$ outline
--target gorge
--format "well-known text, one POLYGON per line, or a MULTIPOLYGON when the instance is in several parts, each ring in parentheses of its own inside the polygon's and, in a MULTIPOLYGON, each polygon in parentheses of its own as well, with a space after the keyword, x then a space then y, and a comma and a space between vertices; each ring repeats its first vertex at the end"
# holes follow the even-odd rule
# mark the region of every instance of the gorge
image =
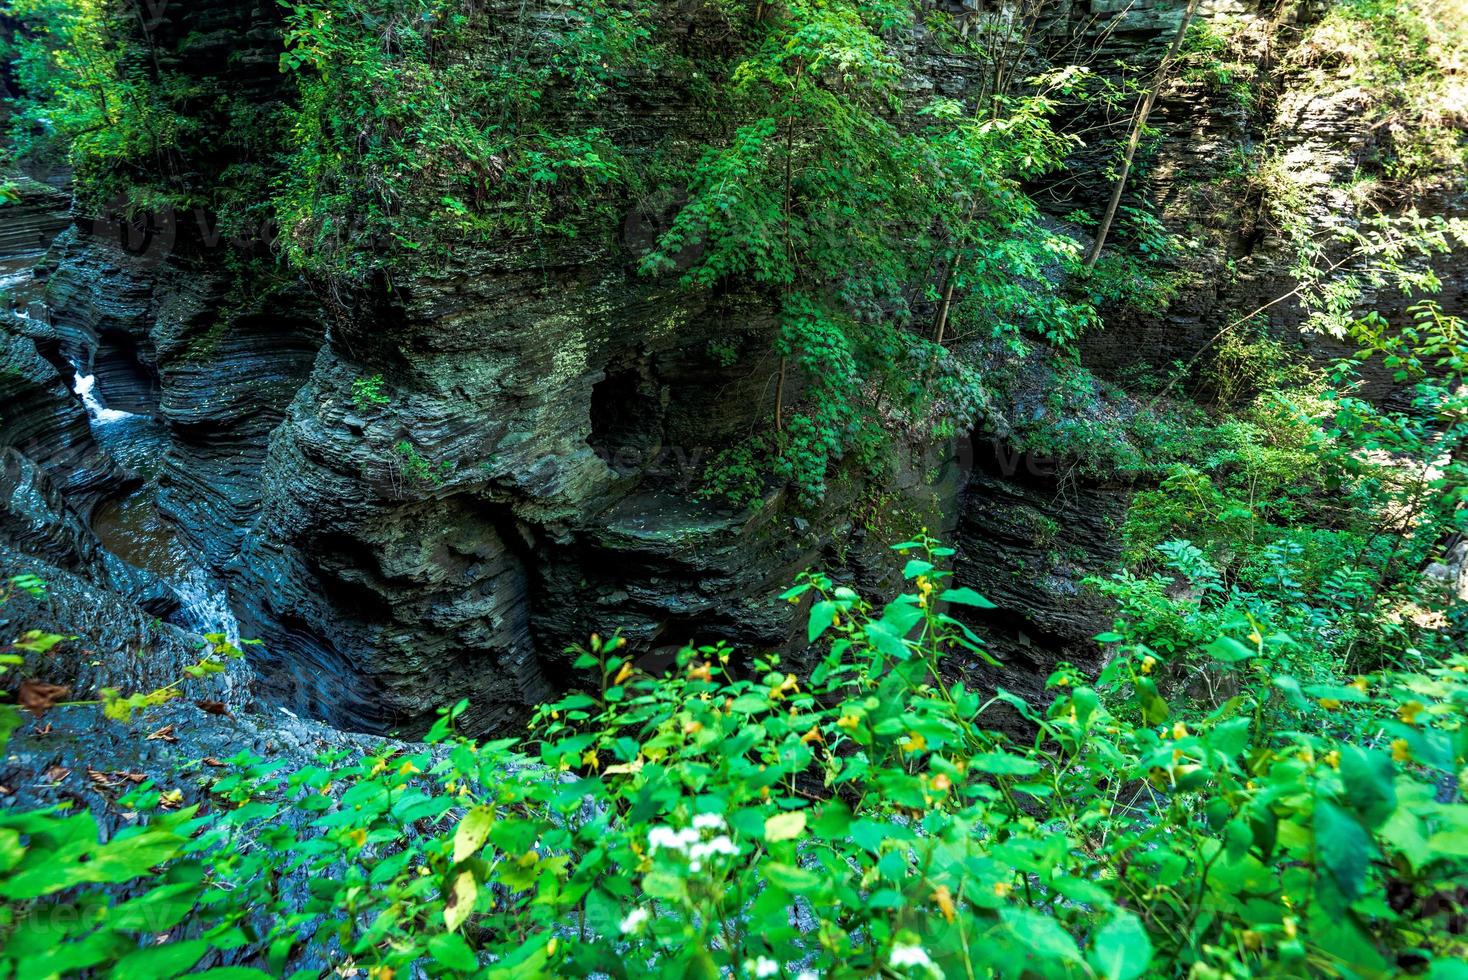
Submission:
MULTIPOLYGON (((99 770, 168 782, 179 763, 249 750, 300 768, 319 751, 410 753, 446 714, 470 738, 516 737, 586 686, 607 688, 612 652, 650 676, 711 644, 748 681, 773 654, 796 688, 824 675, 816 636, 855 617, 848 604, 934 586, 909 553, 936 546, 966 593, 944 592, 960 647, 929 680, 1003 694, 996 729, 1025 739, 1057 689, 1114 667, 1148 575, 1163 573, 1152 607, 1237 591, 1254 618, 1315 589, 1322 609, 1386 548, 1371 604, 1427 569, 1442 589, 1383 616, 1364 599, 1320 634, 1336 638, 1387 618, 1436 631, 1403 646, 1461 652, 1468 574, 1464 567, 1457 320, 1468 307, 1467 81, 1462 0, 1017 0, 939 0, 936 4, 375 0, 104 0, 3 5, 12 146, 0 209, 0 546, 6 630, 69 639, 5 680, 23 708, 33 676, 81 701, 139 695, 149 722, 47 702, 14 731, 0 785, 28 806, 76 800, 111 830, 126 825, 99 770), (1332 453, 1321 448, 1376 411, 1407 413, 1402 436, 1332 453), (1082 263, 1118 179, 1122 205, 1095 270, 1082 263), (811 569, 829 576, 818 597, 781 595, 811 569), (1359 498, 1416 480, 1410 507, 1359 498), (1180 538, 1223 573, 1189 575, 1180 538), (1140 150, 1128 173, 1116 161, 1134 126, 1140 150), (1408 354, 1384 324, 1418 324, 1408 354), (1289 556, 1320 565, 1287 587, 1289 556), (1423 377, 1448 391, 1424 410, 1423 377)), ((587 773, 643 764, 606 744, 573 754, 587 773)), ((1238 618, 1224 624, 1264 650, 1275 634, 1238 618)), ((1188 645, 1171 634, 1142 652, 1163 659, 1188 645)), ((815 799, 821 781, 807 773, 785 795, 815 799)), ((733 952, 709 974, 744 975, 733 952)), ((340 962, 319 950, 301 969, 340 962)))

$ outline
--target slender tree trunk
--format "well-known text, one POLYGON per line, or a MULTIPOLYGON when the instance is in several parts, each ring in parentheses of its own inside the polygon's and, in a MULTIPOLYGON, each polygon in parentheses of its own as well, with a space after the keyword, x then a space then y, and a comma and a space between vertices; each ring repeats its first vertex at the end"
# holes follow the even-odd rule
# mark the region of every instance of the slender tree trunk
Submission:
POLYGON ((943 341, 954 292, 957 269, 960 258, 956 255, 947 272, 943 294, 939 311, 935 321, 934 342, 940 346, 943 341))
POLYGON ((1144 131, 1147 119, 1165 82, 1199 4, 1199 0, 1189 0, 1175 37, 1139 107, 1130 132, 1119 172, 1113 184, 1110 199, 1097 230, 1094 242, 1085 260, 1085 268, 1093 268, 1098 260, 1115 219, 1134 157, 1144 131))

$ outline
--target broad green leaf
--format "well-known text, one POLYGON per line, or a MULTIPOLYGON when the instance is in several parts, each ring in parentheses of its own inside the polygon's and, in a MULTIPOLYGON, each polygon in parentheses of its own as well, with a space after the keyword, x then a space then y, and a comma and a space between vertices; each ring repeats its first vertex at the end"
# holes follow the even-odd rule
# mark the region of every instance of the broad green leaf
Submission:
POLYGON ((1257 648, 1249 646, 1233 638, 1224 636, 1215 640, 1206 648, 1206 652, 1214 659, 1226 663, 1238 662, 1260 656, 1257 648))
POLYGON ((453 863, 457 864, 478 852, 487 838, 495 820, 495 814, 491 808, 482 806, 471 809, 460 822, 454 837, 453 863))
POLYGON ((993 609, 997 608, 992 602, 970 588, 960 587, 948 589, 941 593, 938 598, 941 601, 984 609, 993 609))
POLYGON ((118 980, 135 980, 142 978, 168 978, 177 976, 189 970, 209 950, 209 943, 201 938, 174 943, 147 946, 123 957, 113 969, 112 976, 118 980))
POLYGON ((1091 947, 1087 958, 1094 969, 1108 980, 1134 980, 1145 973, 1153 958, 1153 947, 1146 929, 1135 914, 1124 910, 1116 913, 1092 938, 1091 947))
POLYGON ((977 754, 970 759, 970 767, 979 771, 1000 775, 1030 775, 1039 771, 1041 767, 1039 763, 1014 754, 1002 752, 990 752, 977 754))
POLYGON ((1372 848, 1369 835, 1353 815, 1328 800, 1318 799, 1315 806, 1313 832, 1318 861, 1330 874, 1342 894, 1349 900, 1356 897, 1364 880, 1372 848))
POLYGON ((794 839, 798 837, 804 832, 806 825, 806 813, 804 809, 782 812, 771 816, 765 820, 765 839, 770 842, 775 842, 794 839))
POLYGON ((457 933, 451 932, 436 935, 429 939, 427 945, 429 953, 436 961, 449 969, 462 973, 470 973, 478 968, 477 958, 467 942, 457 933))
POLYGON ((1376 828, 1386 821, 1396 809, 1395 768, 1389 756, 1381 751, 1364 749, 1355 745, 1344 745, 1340 751, 1340 772, 1346 792, 1344 802, 1363 816, 1368 826, 1376 828))
POLYGON ((810 612, 807 631, 808 642, 813 643, 833 624, 839 612, 839 608, 835 602, 828 600, 822 600, 813 604, 810 612))

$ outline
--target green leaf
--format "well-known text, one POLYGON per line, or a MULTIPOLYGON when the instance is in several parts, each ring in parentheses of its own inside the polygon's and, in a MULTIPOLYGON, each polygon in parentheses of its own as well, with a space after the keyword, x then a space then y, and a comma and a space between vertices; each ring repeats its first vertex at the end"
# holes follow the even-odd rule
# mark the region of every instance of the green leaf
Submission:
POLYGON ((1259 650, 1230 637, 1219 637, 1206 648, 1206 652, 1214 659, 1226 663, 1238 662, 1259 656, 1259 650))
POLYGON ((1153 958, 1153 948, 1148 933, 1137 916, 1127 911, 1119 911, 1092 939, 1088 960, 1098 973, 1110 980, 1134 980, 1145 973, 1153 958))
POLYGON ((811 871, 794 866, 775 862, 763 864, 761 870, 766 878, 773 884, 795 894, 808 894, 822 890, 824 882, 822 876, 811 871))
POLYGON ((209 943, 201 939, 145 947, 127 955, 118 961, 111 974, 118 980, 135 980, 142 977, 153 978, 171 978, 183 973, 191 968, 209 950, 209 943))
POLYGON ((813 643, 834 623, 839 611, 837 604, 829 600, 822 600, 813 604, 809 615, 807 634, 809 643, 813 643))
POLYGON ((939 596, 939 600, 951 603, 985 609, 994 609, 998 607, 981 595, 973 590, 965 587, 944 590, 939 596))
POLYGON ((929 572, 933 570, 934 566, 929 562, 919 559, 910 559, 905 565, 903 572, 904 579, 909 580, 913 579, 921 575, 925 575, 929 572))
POLYGON ((479 968, 477 958, 467 942, 459 934, 451 932, 436 935, 429 939, 427 944, 428 952, 436 961, 449 969, 468 974, 479 968))
POLYGON ((798 837, 804 832, 806 825, 806 813, 803 809, 778 813, 766 819, 765 824, 765 839, 770 842, 775 842, 794 839, 798 837))
POLYGON ((476 807, 468 812, 460 823, 455 834, 453 860, 456 865, 478 852, 487 838, 495 819, 494 811, 487 807, 476 807))
POLYGON ((1002 752, 980 753, 970 759, 970 768, 998 775, 1028 775, 1038 772, 1041 768, 1040 764, 1032 760, 1009 753, 1002 752))
POLYGON ((1397 795, 1394 783, 1396 769, 1389 756, 1382 752, 1364 749, 1354 744, 1341 747, 1340 770, 1346 793, 1345 802, 1363 816, 1368 826, 1378 828, 1391 816, 1397 805, 1397 795))
POLYGON ((1328 800, 1318 799, 1315 807, 1313 831, 1318 862, 1327 869, 1342 894, 1349 899, 1355 898, 1364 880, 1372 847, 1368 834, 1352 814, 1328 800))
POLYGON ((1002 910, 1001 917, 1008 928, 1035 954, 1043 958, 1080 962, 1081 954, 1074 940, 1054 918, 1027 910, 1009 907, 1002 910))

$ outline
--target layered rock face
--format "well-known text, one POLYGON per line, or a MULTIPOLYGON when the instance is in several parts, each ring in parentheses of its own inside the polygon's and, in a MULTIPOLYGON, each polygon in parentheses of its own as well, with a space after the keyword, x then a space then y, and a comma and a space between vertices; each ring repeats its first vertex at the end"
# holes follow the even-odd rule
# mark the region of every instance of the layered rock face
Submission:
MULTIPOLYGON (((150 537, 126 551, 141 566, 168 551, 225 580, 261 676, 258 691, 300 711, 358 730, 421 730, 437 707, 469 698, 468 727, 502 729, 570 677, 563 649, 594 631, 623 631, 638 653, 657 654, 695 638, 755 649, 789 647, 799 611, 771 598, 802 569, 819 564, 873 590, 894 584, 886 545, 925 527, 957 542, 959 577, 1003 607, 980 625, 1008 665, 1005 686, 1035 692, 1056 658, 1089 656, 1110 615, 1079 583, 1112 567, 1129 488, 1082 477, 1069 461, 1034 460, 1011 451, 1003 419, 1037 397, 1043 377, 1012 394, 978 432, 953 444, 903 444, 885 481, 838 480, 824 505, 801 511, 773 493, 754 511, 724 509, 689 494, 711 456, 772 416, 777 372, 770 312, 686 292, 630 269, 635 239, 648 237, 630 216, 621 240, 508 238, 495 246, 464 246, 446 266, 342 294, 296 283, 245 291, 231 265, 253 246, 212 236, 213 218, 201 213, 151 216, 141 225, 83 219, 57 241, 46 264, 49 321, 13 319, 4 350, 5 442, 21 452, 9 485, 13 512, 54 516, 5 524, 3 542, 97 588, 148 602, 149 576, 123 582, 96 554, 122 548, 117 526, 162 521, 177 548, 150 537), (155 439, 136 458, 118 459, 96 444, 73 375, 92 376, 102 406, 152 420, 155 439), (718 351, 741 351, 731 367, 718 351)), ((1170 87, 1153 120, 1166 135, 1146 182, 1178 231, 1202 211, 1195 194, 1218 187, 1223 148, 1270 135, 1337 174, 1362 136, 1347 102, 1299 106, 1262 47, 1259 72, 1277 92, 1256 112, 1184 80, 1170 87)), ((1101 370, 1195 355, 1228 312, 1289 291, 1288 258, 1278 232, 1216 227, 1194 256, 1201 273, 1164 315, 1120 314, 1084 353, 1101 370), (1231 258, 1247 275, 1219 276, 1231 258)), ((221 83, 262 104, 280 98, 278 15, 270 4, 165 5, 151 27, 175 69, 221 83)), ((1071 59, 1154 61, 1177 27, 1180 2, 1049 4, 1019 48, 1026 69, 1071 59)), ((627 102, 602 108, 634 146, 701 124, 674 79, 649 79, 627 102)), ((981 62, 925 40, 911 54, 905 89, 915 101, 987 85, 981 62)), ((1096 139, 1087 159, 1096 164, 1053 209, 1098 211, 1107 188, 1099 164, 1113 144, 1096 139)), ((1252 7, 1218 3, 1202 15, 1269 19, 1252 7)), ((228 152, 199 160, 202 181, 221 179, 228 152)))

